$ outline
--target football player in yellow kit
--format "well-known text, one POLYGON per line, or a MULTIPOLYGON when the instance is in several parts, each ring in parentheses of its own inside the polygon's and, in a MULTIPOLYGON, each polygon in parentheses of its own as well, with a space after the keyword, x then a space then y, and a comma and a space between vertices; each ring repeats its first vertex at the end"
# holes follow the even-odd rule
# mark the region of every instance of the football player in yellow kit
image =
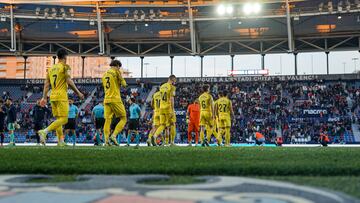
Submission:
POLYGON ((117 60, 113 60, 110 64, 110 68, 103 74, 102 81, 103 86, 105 95, 104 100, 104 118, 105 116, 104 132, 105 146, 111 146, 110 140, 114 145, 119 146, 118 141, 117 143, 116 137, 123 129, 127 121, 126 111, 123 103, 121 99, 120 91, 120 87, 126 87, 127 85, 125 80, 122 76, 120 69, 122 66, 121 62, 117 60), (111 124, 113 117, 120 119, 115 128, 110 137, 110 130, 111 124))
MULTIPOLYGON (((171 75, 168 80, 165 84, 161 85, 160 90, 161 99, 160 104, 160 125, 156 131, 154 135, 154 137, 155 141, 157 137, 165 130, 167 135, 169 132, 169 127, 170 129, 170 133, 173 133, 172 131, 175 131, 175 125, 176 117, 174 109, 174 103, 175 89, 174 85, 176 82, 176 77, 175 75, 171 75)), ((173 139, 174 135, 172 134, 171 134, 170 138, 173 139)), ((169 142, 173 144, 173 140, 169 142)))
POLYGON ((200 106, 200 137, 201 145, 204 146, 209 146, 209 142, 213 133, 214 119, 215 121, 214 112, 214 103, 212 95, 210 93, 210 86, 206 83, 203 87, 203 94, 201 94, 199 98, 200 106), (207 139, 205 141, 205 129, 206 131, 206 137, 207 139))
POLYGON ((228 99, 226 90, 221 92, 219 92, 219 98, 215 103, 215 115, 218 119, 218 127, 220 131, 218 134, 218 142, 219 146, 221 145, 222 141, 222 136, 225 135, 225 146, 230 146, 230 141, 231 131, 230 133, 231 127, 231 121, 234 115, 232 104, 232 102, 228 99))
POLYGON ((68 54, 64 49, 57 50, 58 63, 53 65, 52 67, 47 70, 46 79, 44 85, 43 97, 40 102, 40 106, 45 106, 47 102, 47 96, 49 91, 50 85, 51 87, 50 101, 52 108, 52 114, 57 119, 46 128, 39 131, 40 140, 41 144, 45 145, 46 141, 46 137, 49 132, 55 131, 58 139, 58 146, 65 146, 62 126, 68 122, 69 104, 67 90, 68 92, 68 86, 78 95, 81 100, 83 100, 84 96, 78 89, 71 78, 69 74, 70 68, 66 63, 66 59, 68 54))
POLYGON ((157 146, 156 141, 153 136, 160 124, 160 108, 161 96, 161 92, 158 90, 153 96, 152 98, 151 105, 153 109, 152 126, 152 128, 148 136, 147 142, 148 146, 152 146, 150 145, 157 146))

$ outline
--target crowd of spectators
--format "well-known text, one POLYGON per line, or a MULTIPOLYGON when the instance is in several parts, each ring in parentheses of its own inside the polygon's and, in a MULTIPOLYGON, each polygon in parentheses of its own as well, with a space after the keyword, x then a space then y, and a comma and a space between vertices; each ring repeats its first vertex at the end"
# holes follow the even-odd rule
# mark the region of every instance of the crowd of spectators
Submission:
MULTIPOLYGON (((227 90, 232 101, 235 114, 233 121, 231 142, 236 143, 244 143, 252 139, 255 131, 260 131, 265 135, 267 142, 274 142, 276 136, 282 136, 285 142, 289 143, 304 142, 316 142, 320 133, 323 132, 328 134, 332 142, 339 143, 351 142, 353 138, 352 124, 358 123, 360 116, 360 85, 355 82, 334 82, 312 81, 295 82, 274 81, 270 82, 235 82, 211 83, 211 93, 216 100, 219 91, 227 90)), ((86 84, 81 87, 91 101, 85 106, 78 102, 74 104, 81 106, 77 124, 77 134, 80 142, 92 142, 94 128, 91 113, 92 108, 103 99, 104 94, 101 85, 92 85, 90 89, 86 84)), ((185 143, 187 139, 187 126, 184 113, 189 105, 201 94, 202 83, 192 83, 180 83, 176 85, 177 89, 175 103, 175 108, 178 113, 177 124, 177 141, 185 143)), ((139 82, 121 91, 126 110, 128 107, 128 99, 134 96, 146 112, 141 120, 140 131, 144 142, 151 127, 151 107, 145 100, 153 85, 139 82)), ((26 140, 30 140, 34 134, 33 130, 32 113, 33 103, 29 106, 25 96, 13 102, 18 112, 17 118, 21 127, 21 133, 26 135, 26 140)), ((31 91, 35 94, 42 94, 37 86, 31 87, 27 86, 25 91, 31 91)), ((3 92, 3 99, 12 97, 8 92, 3 92)), ((52 118, 49 112, 45 124, 50 123, 52 118)))
MULTIPOLYGON (((360 90, 354 82, 325 82, 321 81, 295 82, 285 82, 276 81, 272 82, 260 82, 242 83, 236 82, 228 83, 212 84, 211 92, 215 100, 219 91, 226 90, 229 92, 229 97, 232 101, 235 114, 232 130, 232 134, 231 141, 236 143, 247 142, 253 135, 255 131, 259 131, 264 134, 268 142, 274 142, 276 136, 283 136, 285 142, 292 143, 301 141, 306 142, 316 142, 321 131, 328 134, 333 142, 340 143, 353 140, 352 124, 356 122, 359 118, 360 90)), ((195 100, 201 93, 201 83, 187 83, 177 85, 177 98, 175 104, 176 110, 186 110, 187 105, 195 100)), ((179 122, 178 127, 181 131, 181 140, 186 140, 186 122, 179 122)))

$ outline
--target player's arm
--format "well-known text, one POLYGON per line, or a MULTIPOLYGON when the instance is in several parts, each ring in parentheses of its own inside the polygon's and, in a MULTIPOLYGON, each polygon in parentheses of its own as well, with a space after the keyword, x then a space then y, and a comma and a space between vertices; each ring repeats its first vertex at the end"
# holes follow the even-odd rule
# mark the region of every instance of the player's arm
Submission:
POLYGON ((84 98, 84 95, 80 92, 73 81, 69 75, 68 75, 66 79, 66 81, 70 88, 78 95, 81 100, 85 99, 84 98))
POLYGON ((214 115, 215 115, 214 108, 214 102, 212 97, 210 97, 210 106, 213 117, 213 120, 215 118, 214 115))
POLYGON ((120 81, 118 81, 120 86, 124 87, 125 89, 127 86, 127 84, 125 80, 122 76, 121 72, 119 70, 119 78, 118 76, 119 80, 120 81))
POLYGON ((45 105, 47 100, 47 95, 49 91, 50 83, 50 79, 48 74, 46 74, 46 78, 44 83, 43 94, 41 101, 42 105, 45 105))
POLYGON ((153 100, 155 100, 153 95, 151 102, 151 105, 152 109, 155 109, 155 101, 153 100))
POLYGON ((91 113, 91 117, 94 122, 95 122, 94 107, 91 113))
POLYGON ((79 110, 77 106, 76 108, 76 119, 77 119, 79 114, 79 110))
POLYGON ((219 104, 215 103, 214 108, 215 118, 218 117, 218 105, 219 104))
POLYGON ((187 109, 186 118, 186 122, 189 123, 190 113, 190 104, 187 109))
POLYGON ((232 120, 234 117, 234 113, 232 103, 230 100, 230 113, 232 120))

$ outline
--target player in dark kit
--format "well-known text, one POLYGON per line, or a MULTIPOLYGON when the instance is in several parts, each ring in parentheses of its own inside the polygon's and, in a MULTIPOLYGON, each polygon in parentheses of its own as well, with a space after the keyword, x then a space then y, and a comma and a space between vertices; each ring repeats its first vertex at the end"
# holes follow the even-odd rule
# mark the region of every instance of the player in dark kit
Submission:
POLYGON ((15 137, 14 132, 16 128, 17 124, 16 122, 17 118, 16 113, 17 115, 16 109, 12 102, 12 100, 13 99, 9 98, 6 100, 7 112, 7 122, 8 132, 10 136, 10 141, 9 146, 15 146, 15 137))
POLYGON ((3 145, 5 136, 4 135, 5 125, 6 109, 3 105, 3 100, 0 100, 0 147, 4 146, 3 145))
POLYGON ((50 110, 46 107, 44 106, 43 108, 40 104, 40 100, 38 100, 36 104, 33 108, 32 112, 33 116, 34 130, 36 134, 35 135, 37 142, 37 144, 40 144, 40 137, 38 133, 38 131, 42 129, 44 127, 45 119, 45 115, 50 115, 50 110))

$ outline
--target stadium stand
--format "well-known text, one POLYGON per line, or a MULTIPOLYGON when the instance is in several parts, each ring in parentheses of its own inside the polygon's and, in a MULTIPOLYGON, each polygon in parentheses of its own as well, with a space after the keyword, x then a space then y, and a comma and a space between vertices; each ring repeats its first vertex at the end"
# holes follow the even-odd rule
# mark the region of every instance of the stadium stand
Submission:
MULTIPOLYGON (((211 92, 216 100, 218 91, 227 90, 232 101, 235 114, 235 122, 233 122, 231 142, 236 143, 252 142, 252 136, 255 131, 261 131, 265 136, 267 141, 272 144, 277 136, 283 136, 285 143, 316 143, 320 132, 327 132, 332 143, 350 143, 359 142, 360 94, 360 83, 352 80, 336 81, 310 80, 312 81, 277 81, 255 82, 221 82, 211 83, 211 92)), ((6 80, 1 82, 0 88, 3 92, 3 99, 9 97, 13 98, 18 109, 18 119, 22 129, 16 133, 16 142, 23 142, 30 141, 34 133, 32 126, 31 111, 37 99, 41 97, 42 84, 6 84, 6 80)), ((80 89, 84 92, 89 101, 85 104, 76 103, 80 107, 80 114, 78 119, 77 142, 84 143, 91 143, 94 131, 94 127, 91 118, 91 110, 97 103, 103 99, 103 90, 99 83, 79 84, 80 89)), ((187 137, 187 126, 185 120, 187 106, 200 94, 202 82, 186 82, 177 84, 175 106, 177 117, 177 143, 186 143, 187 137)), ((127 100, 131 97, 135 97, 143 107, 145 113, 142 118, 141 127, 142 140, 145 140, 151 126, 150 122, 152 114, 150 105, 146 100, 154 93, 152 84, 132 79, 127 89, 122 90, 123 101, 128 108, 127 100)), ((54 136, 50 135, 49 142, 56 141, 54 136)), ((47 124, 52 120, 51 115, 47 115, 47 124)), ((71 97, 77 98, 69 92, 71 97)))

